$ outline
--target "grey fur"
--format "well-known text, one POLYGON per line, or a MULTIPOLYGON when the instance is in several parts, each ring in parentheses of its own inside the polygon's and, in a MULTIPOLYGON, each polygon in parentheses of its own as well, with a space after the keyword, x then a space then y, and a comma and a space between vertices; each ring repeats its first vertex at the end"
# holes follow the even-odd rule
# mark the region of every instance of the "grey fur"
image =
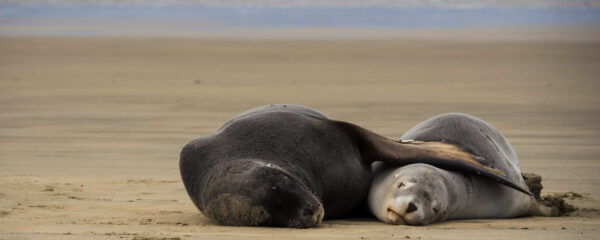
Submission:
MULTIPOLYGON (((554 215, 557 211, 542 206, 531 196, 519 193, 487 179, 457 171, 450 171, 426 164, 413 164, 400 167, 376 162, 374 166, 374 178, 369 195, 369 209, 382 221, 395 224, 423 225, 445 220, 467 218, 502 218, 533 215, 554 215)), ((483 165, 500 171, 507 178, 521 187, 527 188, 522 177, 517 156, 513 148, 502 134, 487 122, 469 115, 457 113, 448 113, 433 117, 417 125, 405 133, 399 140, 441 141, 455 144, 467 149, 479 157, 477 161, 483 165)))

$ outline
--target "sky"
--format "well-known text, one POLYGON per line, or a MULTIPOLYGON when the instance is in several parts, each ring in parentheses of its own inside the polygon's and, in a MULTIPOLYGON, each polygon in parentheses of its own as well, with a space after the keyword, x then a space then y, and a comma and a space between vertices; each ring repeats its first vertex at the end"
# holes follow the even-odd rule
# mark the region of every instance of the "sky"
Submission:
POLYGON ((153 35, 199 35, 253 29, 292 29, 296 28, 311 29, 423 29, 505 28, 524 27, 600 27, 600 0, 525 0, 521 1, 463 0, 401 0, 397 1, 385 0, 364 1, 352 0, 235 0, 228 1, 190 0, 175 1, 171 0, 113 0, 103 1, 81 0, 52 0, 48 1, 24 0, 0 0, 0 36, 23 35, 50 35, 67 36, 148 34, 153 35))

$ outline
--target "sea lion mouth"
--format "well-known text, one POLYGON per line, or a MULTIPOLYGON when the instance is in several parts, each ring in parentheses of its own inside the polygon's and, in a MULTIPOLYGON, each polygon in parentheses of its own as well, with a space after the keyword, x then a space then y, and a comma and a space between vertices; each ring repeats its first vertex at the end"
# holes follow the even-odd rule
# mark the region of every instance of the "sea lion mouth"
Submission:
POLYGON ((285 227, 304 228, 308 228, 317 227, 321 224, 324 217, 324 207, 320 204, 312 208, 307 208, 302 211, 302 216, 292 219, 287 222, 289 224, 285 227))
POLYGON ((408 224, 406 220, 404 219, 403 215, 398 212, 401 212, 393 207, 394 206, 389 206, 387 209, 387 218, 390 223, 397 225, 406 225, 408 224))

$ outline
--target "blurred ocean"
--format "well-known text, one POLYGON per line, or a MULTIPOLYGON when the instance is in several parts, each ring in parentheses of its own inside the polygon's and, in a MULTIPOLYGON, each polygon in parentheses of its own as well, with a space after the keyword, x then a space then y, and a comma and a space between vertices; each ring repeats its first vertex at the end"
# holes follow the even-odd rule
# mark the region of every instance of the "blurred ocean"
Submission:
POLYGON ((118 0, 102 1, 70 0, 36 1, 20 0, 22 1, 0 1, 0 35, 9 36, 21 35, 62 36, 133 35, 216 35, 227 32, 244 32, 252 36, 252 29, 274 30, 283 29, 445 29, 485 28, 544 27, 585 27, 600 28, 600 0, 593 1, 575 0, 476 1, 466 0, 442 1, 377 0, 371 1, 343 0, 254 0, 215 1, 191 0, 184 1, 164 0, 147 1, 135 0, 118 0))

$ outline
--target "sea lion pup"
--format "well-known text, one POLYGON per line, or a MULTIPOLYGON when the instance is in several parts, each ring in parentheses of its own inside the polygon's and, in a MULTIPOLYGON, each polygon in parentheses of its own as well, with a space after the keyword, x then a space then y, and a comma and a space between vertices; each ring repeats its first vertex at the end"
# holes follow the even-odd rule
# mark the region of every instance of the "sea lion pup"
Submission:
POLYGON ((414 163, 427 163, 480 174, 522 191, 528 192, 500 175, 495 170, 479 164, 472 155, 453 145, 440 142, 420 143, 397 143, 353 124, 329 119, 323 114, 310 108, 294 105, 268 105, 249 110, 224 123, 215 134, 192 140, 182 149, 179 162, 182 179, 188 194, 198 209, 207 217, 224 225, 295 227, 302 228, 318 226, 323 219, 339 218, 345 216, 367 197, 371 180, 371 163, 376 159, 392 164, 404 165, 414 163))
MULTIPOLYGON (((426 164, 413 164, 400 167, 377 162, 373 164, 374 175, 368 199, 369 208, 378 219, 384 222, 394 224, 423 225, 450 219, 481 218, 503 218, 534 215, 549 216, 558 216, 558 210, 543 206, 532 196, 520 193, 489 180, 460 171, 450 171, 426 164)), ((477 161, 483 165, 500 171, 506 178, 522 187, 526 188, 520 169, 516 153, 506 139, 494 127, 480 119, 465 114, 449 113, 430 118, 411 129, 400 138, 400 142, 406 142, 417 144, 422 141, 441 141, 457 144, 478 156, 477 161), (417 141, 406 141, 413 138, 417 141)))

